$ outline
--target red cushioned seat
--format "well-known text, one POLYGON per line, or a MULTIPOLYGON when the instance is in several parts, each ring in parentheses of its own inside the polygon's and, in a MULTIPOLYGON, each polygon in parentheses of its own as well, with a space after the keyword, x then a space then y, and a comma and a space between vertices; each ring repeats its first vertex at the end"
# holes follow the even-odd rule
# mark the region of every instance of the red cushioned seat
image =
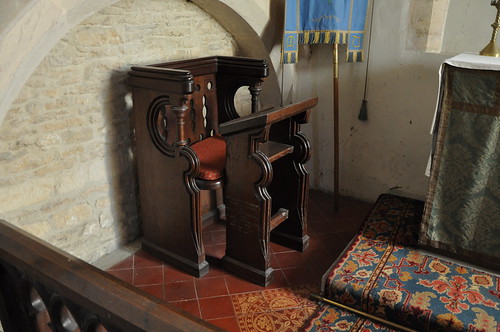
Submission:
POLYGON ((200 163, 200 178, 204 180, 216 180, 222 178, 224 175, 224 171, 226 163, 226 144, 224 139, 220 134, 207 138, 195 143, 191 147, 199 157, 200 163))

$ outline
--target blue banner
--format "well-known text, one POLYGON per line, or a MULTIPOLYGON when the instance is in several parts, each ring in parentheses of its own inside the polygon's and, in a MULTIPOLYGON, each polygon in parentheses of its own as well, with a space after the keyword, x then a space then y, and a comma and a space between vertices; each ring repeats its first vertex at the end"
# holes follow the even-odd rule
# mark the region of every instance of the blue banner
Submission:
POLYGON ((282 63, 296 63, 298 60, 298 44, 313 44, 328 43, 347 44, 347 61, 351 62, 356 61, 363 61, 363 50, 365 35, 367 16, 368 0, 286 0, 285 11, 285 23, 282 48, 282 63))

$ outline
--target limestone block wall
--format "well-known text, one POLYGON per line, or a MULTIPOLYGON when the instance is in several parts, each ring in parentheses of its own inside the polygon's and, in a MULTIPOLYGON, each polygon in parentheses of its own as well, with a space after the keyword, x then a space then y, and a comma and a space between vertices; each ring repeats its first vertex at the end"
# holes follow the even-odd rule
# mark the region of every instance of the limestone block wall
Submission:
POLYGON ((184 0, 123 0, 100 11, 73 28, 49 53, 35 71, 17 97, 0 128, 0 217, 69 252, 84 260, 91 262, 139 235, 139 228, 136 195, 137 187, 134 170, 130 125, 131 100, 127 90, 126 77, 131 65, 146 64, 211 55, 236 55, 237 48, 232 36, 211 17, 197 6, 184 0))

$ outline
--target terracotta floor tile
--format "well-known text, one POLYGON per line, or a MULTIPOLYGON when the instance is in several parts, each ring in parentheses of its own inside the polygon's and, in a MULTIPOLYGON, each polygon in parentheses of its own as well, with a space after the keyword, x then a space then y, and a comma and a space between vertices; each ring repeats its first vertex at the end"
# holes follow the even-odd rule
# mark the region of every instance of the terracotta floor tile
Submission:
POLYGON ((278 269, 280 268, 278 260, 276 258, 274 253, 270 253, 269 257, 270 261, 270 266, 274 269, 278 269))
POLYGON ((266 288, 266 289, 279 288, 288 287, 289 285, 288 281, 284 275, 282 270, 276 269, 273 272, 273 278, 271 282, 266 288))
POLYGON ((240 332, 240 328, 238 323, 238 319, 235 317, 225 317, 227 318, 210 319, 206 321, 223 329, 228 332, 240 332))
POLYGON ((218 296, 229 295, 225 280, 225 277, 217 277, 213 278, 194 279, 198 298, 202 298, 218 296))
POLYGON ((317 307, 318 303, 314 300, 311 298, 311 294, 315 294, 318 295, 320 291, 320 284, 318 283, 313 283, 315 284, 305 285, 291 288, 301 307, 317 307))
POLYGON ((170 266, 165 266, 164 269, 164 281, 167 282, 174 282, 178 281, 191 280, 195 277, 174 267, 170 266))
POLYGON ((328 218, 321 210, 317 209, 312 209, 310 208, 308 212, 308 226, 315 223, 319 223, 324 221, 325 220, 329 220, 332 218, 328 218))
POLYGON ((224 230, 222 231, 211 232, 212 237, 213 239, 213 243, 216 244, 225 244, 226 242, 226 231, 224 230))
POLYGON ((202 234, 202 238, 203 244, 204 246, 208 246, 216 244, 213 240, 213 238, 211 232, 205 232, 205 230, 202 234))
MULTIPOLYGON (((321 278, 355 234, 371 208, 371 204, 341 198, 338 211, 333 209, 333 195, 317 191, 311 191, 308 210, 310 243, 305 252, 301 253, 275 243, 270 242, 270 254, 271 265, 274 269, 272 283, 266 288, 256 285, 217 267, 216 263, 210 263, 209 272, 201 278, 197 278, 165 263, 142 250, 131 256, 109 269, 109 273, 153 295, 163 299, 188 312, 228 331, 254 332, 268 329, 268 331, 297 331, 314 312, 319 305, 309 297, 311 293, 319 294, 320 290, 321 278)), ((204 245, 207 254, 221 258, 225 253, 225 226, 220 223, 213 223, 205 228, 203 234, 204 245)))
POLYGON ((205 246, 207 245, 204 246, 205 250, 207 256, 212 256, 218 258, 222 258, 225 254, 226 245, 224 244, 215 244, 217 245, 205 246))
POLYGON ((197 317, 201 318, 201 314, 199 305, 198 300, 186 300, 182 301, 168 302, 183 310, 197 317))
POLYGON ((317 311, 320 307, 321 306, 317 304, 313 306, 307 306, 302 308, 307 318, 305 324, 306 324, 317 311))
POLYGON ((226 284, 228 288, 229 292, 229 294, 233 294, 263 290, 266 289, 263 287, 255 284, 238 277, 232 275, 224 277, 226 278, 226 284))
POLYGON ((308 266, 313 276, 312 282, 317 281, 321 282, 323 275, 328 271, 330 267, 333 263, 333 261, 331 262, 324 262, 323 264, 315 265, 310 265, 308 266))
POLYGON ((116 270, 108 271, 110 274, 120 279, 125 282, 130 283, 128 284, 133 284, 133 269, 125 269, 121 270, 116 270))
POLYGON ((301 304, 295 295, 293 288, 277 288, 279 289, 268 290, 261 292, 269 308, 269 311, 277 311, 287 309, 300 308, 301 304))
POLYGON ((225 224, 221 222, 215 222, 211 224, 203 229, 204 232, 210 232, 225 231, 225 224))
POLYGON ((319 237, 311 235, 309 235, 310 237, 309 241, 309 245, 307 249, 305 250, 314 249, 323 248, 323 244, 319 237))
POLYGON ((340 216, 339 212, 334 210, 332 206, 325 206, 318 210, 314 211, 310 211, 308 215, 308 225, 311 225, 317 223, 322 223, 325 221, 333 221, 340 216))
POLYGON ((234 317, 235 315, 232 302, 230 296, 223 296, 221 297, 216 297, 199 299, 200 310, 203 320, 228 317, 234 317))
POLYGON ((236 315, 239 316, 248 314, 253 313, 265 312, 269 311, 269 306, 264 297, 261 291, 244 293, 231 295, 231 298, 236 315))
POLYGON ((138 286, 147 285, 160 284, 164 282, 163 275, 163 267, 159 266, 155 267, 135 268, 134 273, 133 285, 138 286))
POLYGON ((308 231, 310 236, 312 236, 316 234, 329 233, 337 230, 339 226, 338 225, 335 221, 330 221, 325 219, 320 223, 312 223, 308 225, 308 231))
MULTIPOLYGON (((282 270, 287 280, 291 286, 297 286, 306 284, 310 284, 312 280, 314 283, 314 275, 308 267, 298 267, 294 268, 286 269, 282 270)), ((316 280, 317 283, 320 280, 316 280)))
POLYGON ((316 209, 323 210, 326 208, 324 207, 329 207, 333 208, 334 206, 334 199, 333 195, 329 194, 328 193, 316 190, 311 190, 309 193, 309 209, 316 209))
POLYGON ((162 266, 162 263, 163 264, 161 260, 153 256, 152 255, 141 250, 134 255, 134 268, 155 267, 162 266))
POLYGON ((228 271, 216 266, 214 266, 213 264, 209 266, 209 272, 204 276, 201 278, 210 278, 215 277, 226 276, 231 275, 228 271))
POLYGON ((276 259, 281 269, 296 267, 305 266, 307 265, 307 261, 304 253, 294 251, 291 252, 275 253, 274 256, 276 259))
POLYGON ((328 249, 322 248, 312 248, 307 250, 303 253, 303 257, 305 261, 308 266, 315 266, 320 265, 326 269, 331 264, 332 264, 338 255, 332 255, 328 249))
POLYGON ((187 280, 183 281, 164 283, 165 299, 170 302, 174 301, 189 300, 197 298, 194 280, 187 280))
POLYGON ((337 233, 340 239, 344 241, 345 245, 346 245, 352 240, 356 233, 355 231, 343 231, 337 233))
POLYGON ((293 252, 294 250, 276 243, 275 242, 271 242, 269 243, 270 247, 270 251, 273 253, 289 252, 293 252))
POLYGON ((163 300, 165 299, 164 294, 164 289, 163 284, 158 284, 156 285, 136 286, 138 288, 158 298, 163 300))
POLYGON ((306 297, 315 289, 313 285, 300 287, 275 289, 253 292, 237 294, 231 296, 240 326, 240 330, 245 332, 266 331, 300 331, 302 326, 313 313, 318 306, 316 303, 309 301, 306 297))
POLYGON ((265 331, 296 332, 301 330, 308 318, 304 309, 300 308, 296 309, 288 309, 279 311, 244 315, 238 317, 241 332, 265 331))
POLYGON ((351 217, 342 217, 344 218, 339 218, 336 220, 332 222, 333 226, 330 232, 345 232, 347 231, 351 233, 356 233, 359 229, 361 222, 359 222, 363 219, 356 220, 351 217))
POLYGON ((327 251, 328 251, 328 253, 334 257, 338 257, 339 254, 344 250, 346 246, 349 242, 340 234, 336 233, 329 233, 327 234, 322 234, 318 235, 318 237, 327 251))

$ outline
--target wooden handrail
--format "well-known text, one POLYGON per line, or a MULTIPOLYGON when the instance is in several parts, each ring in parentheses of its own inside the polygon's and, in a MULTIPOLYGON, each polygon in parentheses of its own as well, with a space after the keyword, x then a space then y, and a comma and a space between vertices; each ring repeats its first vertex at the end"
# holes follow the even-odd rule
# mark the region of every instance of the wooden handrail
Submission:
POLYGON ((62 319, 61 314, 62 310, 70 310, 80 331, 85 331, 90 321, 94 327, 102 325, 106 331, 124 331, 128 332, 139 331, 222 331, 222 330, 163 301, 150 295, 47 243, 0 219, 0 318, 5 331, 42 331, 36 327, 38 306, 32 305, 33 299, 30 290, 34 289, 40 296, 47 310, 50 328, 54 331, 62 330, 58 325, 62 319))

